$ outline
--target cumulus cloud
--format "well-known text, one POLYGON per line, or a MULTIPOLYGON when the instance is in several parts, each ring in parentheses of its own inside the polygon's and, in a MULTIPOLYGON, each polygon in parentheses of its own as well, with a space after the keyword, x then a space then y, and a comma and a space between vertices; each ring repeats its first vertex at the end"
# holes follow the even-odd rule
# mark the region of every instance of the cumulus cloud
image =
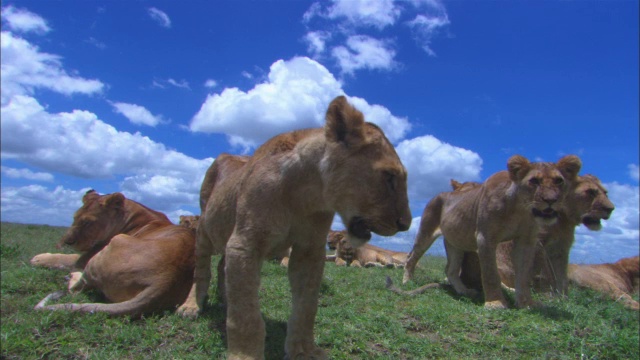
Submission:
POLYGON ((218 85, 216 81, 212 79, 207 79, 204 84, 205 87, 210 88, 214 88, 218 85))
POLYGON ((308 48, 308 52, 315 56, 319 56, 325 52, 326 46, 326 42, 330 39, 331 35, 329 32, 323 31, 311 31, 304 36, 304 40, 307 44, 308 48))
POLYGON ((46 21, 40 16, 25 9, 18 9, 10 5, 2 8, 1 14, 3 22, 7 24, 10 30, 17 32, 34 32, 40 34, 46 33, 51 30, 46 21))
MULTIPOLYGON (((0 217, 3 222, 10 222, 44 224, 59 226, 69 226, 72 222, 73 213, 82 205, 82 197, 89 188, 84 188, 76 191, 62 188, 62 186, 58 186, 51 190, 43 186, 37 185, 31 185, 22 187, 2 187, 0 198, 1 205, 0 210, 0 217)), ((59 239, 51 239, 52 243, 59 239)))
POLYGON ((396 148, 397 152, 408 171, 408 179, 409 195, 412 202, 424 202, 438 193, 451 190, 449 181, 453 178, 459 181, 478 181, 482 165, 482 160, 478 154, 472 151, 451 145, 443 142, 429 135, 401 141, 396 148))
POLYGON ((163 121, 162 116, 158 115, 154 115, 148 110, 144 107, 139 105, 119 102, 111 104, 116 112, 126 117, 132 123, 138 125, 146 125, 154 127, 163 121))
POLYGON ((85 178, 106 178, 118 174, 142 173, 147 174, 176 174, 193 176, 194 170, 203 171, 210 163, 212 159, 196 160, 176 151, 167 149, 164 145, 153 141, 139 133, 134 134, 118 131, 112 126, 98 119, 96 115, 88 111, 76 110, 71 112, 49 113, 32 97, 18 95, 1 108, 2 121, 1 146, 3 157, 18 159, 32 165, 48 170, 85 178))
POLYGON ((38 48, 27 41, 8 32, 1 32, 1 48, 2 52, 1 63, 1 73, 2 101, 3 105, 15 95, 33 94, 35 88, 43 88, 66 95, 78 93, 85 94, 92 94, 101 92, 104 86, 102 82, 92 79, 87 79, 70 75, 64 70, 59 56, 40 52, 38 48))
MULTIPOLYGON (((341 85, 327 69, 317 62, 305 57, 297 57, 287 61, 279 60, 272 64, 267 81, 246 92, 233 88, 226 88, 221 93, 209 95, 203 105, 191 121, 190 127, 191 131, 222 133, 227 135, 232 145, 243 147, 248 150, 277 134, 295 129, 323 126, 327 106, 334 97, 344 94, 341 85)), ((410 127, 407 119, 394 116, 386 109, 378 105, 369 105, 364 99, 352 98, 367 120, 378 124, 385 132, 392 142, 402 139, 410 127)))
POLYGON ((171 28, 171 21, 168 15, 164 12, 154 7, 152 7, 148 9, 148 13, 151 18, 157 23, 161 26, 165 28, 171 28))
POLYGON ((357 70, 363 69, 376 70, 390 70, 396 68, 397 64, 394 60, 396 53, 392 48, 392 43, 388 40, 379 40, 368 36, 360 35, 349 36, 346 42, 346 46, 338 46, 332 49, 332 55, 337 61, 342 73, 352 74, 357 70))
POLYGON ((400 14, 400 10, 396 5, 393 0, 334 0, 333 5, 329 8, 324 16, 331 19, 343 19, 356 26, 371 26, 382 29, 395 23, 400 14))
POLYGON ((9 167, 5 166, 1 166, 0 168, 3 175, 9 178, 19 179, 23 179, 39 181, 43 181, 50 182, 54 180, 53 175, 49 173, 39 172, 35 172, 25 168, 19 169, 9 167))

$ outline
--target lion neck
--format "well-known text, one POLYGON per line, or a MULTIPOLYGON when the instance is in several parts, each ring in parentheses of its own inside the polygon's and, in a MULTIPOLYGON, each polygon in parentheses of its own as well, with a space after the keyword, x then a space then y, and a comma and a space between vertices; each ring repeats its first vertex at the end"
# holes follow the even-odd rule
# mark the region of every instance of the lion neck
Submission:
POLYGON ((132 200, 126 199, 125 202, 123 217, 122 229, 120 233, 132 235, 138 235, 152 228, 157 228, 158 225, 162 225, 171 224, 170 220, 163 214, 148 208, 132 200))

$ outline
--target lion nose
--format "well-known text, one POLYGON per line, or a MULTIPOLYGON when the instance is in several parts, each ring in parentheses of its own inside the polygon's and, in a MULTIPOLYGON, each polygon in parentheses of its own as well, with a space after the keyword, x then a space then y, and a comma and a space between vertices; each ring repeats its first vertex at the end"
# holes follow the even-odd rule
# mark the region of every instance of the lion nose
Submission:
POLYGON ((407 219, 401 218, 399 219, 398 219, 396 224, 399 231, 405 231, 409 229, 411 224, 411 218, 407 219))
POLYGON ((606 217, 605 215, 604 219, 609 219, 610 216, 614 209, 614 207, 610 207, 605 205, 602 210, 606 213, 606 217))

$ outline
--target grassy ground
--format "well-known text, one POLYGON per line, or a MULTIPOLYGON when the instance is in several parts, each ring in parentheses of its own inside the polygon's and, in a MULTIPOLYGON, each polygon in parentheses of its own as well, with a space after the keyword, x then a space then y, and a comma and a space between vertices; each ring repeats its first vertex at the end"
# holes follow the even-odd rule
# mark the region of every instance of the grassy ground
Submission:
MULTIPOLYGON (((365 269, 337 267, 330 263, 326 266, 315 330, 317 344, 328 351, 332 359, 369 359, 474 358, 509 359, 522 358, 579 359, 640 359, 638 312, 630 311, 594 292, 572 288, 567 300, 538 298, 546 304, 542 309, 490 311, 483 308, 480 302, 456 296, 448 289, 435 289, 414 297, 401 296, 384 289, 385 277, 389 274, 397 285, 403 276, 400 269, 365 269)), ((63 358, 68 359, 184 359, 225 358, 224 313, 213 302, 204 315, 195 320, 184 319, 170 312, 134 320, 126 318, 110 318, 101 314, 82 314, 35 312, 32 307, 46 295, 65 286, 66 271, 32 268, 29 263, 31 256, 43 252, 58 252, 53 245, 64 232, 65 228, 2 223, 0 247, 1 261, 1 359, 63 358)), ((266 263, 262 272, 261 304, 267 330, 267 359, 282 359, 290 299, 285 269, 274 263, 266 263)), ((404 287, 409 289, 427 282, 443 281, 444 258, 426 257, 416 272, 415 283, 404 287)), ((67 301, 85 302, 99 300, 99 293, 63 297, 67 301)))

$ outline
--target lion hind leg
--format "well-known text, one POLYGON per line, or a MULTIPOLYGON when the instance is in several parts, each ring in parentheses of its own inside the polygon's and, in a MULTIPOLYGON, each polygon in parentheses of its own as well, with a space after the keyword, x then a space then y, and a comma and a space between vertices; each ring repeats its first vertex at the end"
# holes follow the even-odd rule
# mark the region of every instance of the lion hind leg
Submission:
POLYGON ((413 247, 407 258, 404 269, 403 281, 403 285, 412 279, 417 263, 424 254, 432 245, 437 238, 441 234, 439 231, 441 218, 442 208, 444 204, 444 200, 437 194, 426 206, 422 216, 418 233, 416 236, 413 247))
POLYGON ((478 295, 477 291, 466 287, 461 279, 460 274, 464 257, 464 251, 457 249, 452 246, 446 246, 447 256, 446 275, 449 282, 453 287, 458 294, 472 298, 478 295))

